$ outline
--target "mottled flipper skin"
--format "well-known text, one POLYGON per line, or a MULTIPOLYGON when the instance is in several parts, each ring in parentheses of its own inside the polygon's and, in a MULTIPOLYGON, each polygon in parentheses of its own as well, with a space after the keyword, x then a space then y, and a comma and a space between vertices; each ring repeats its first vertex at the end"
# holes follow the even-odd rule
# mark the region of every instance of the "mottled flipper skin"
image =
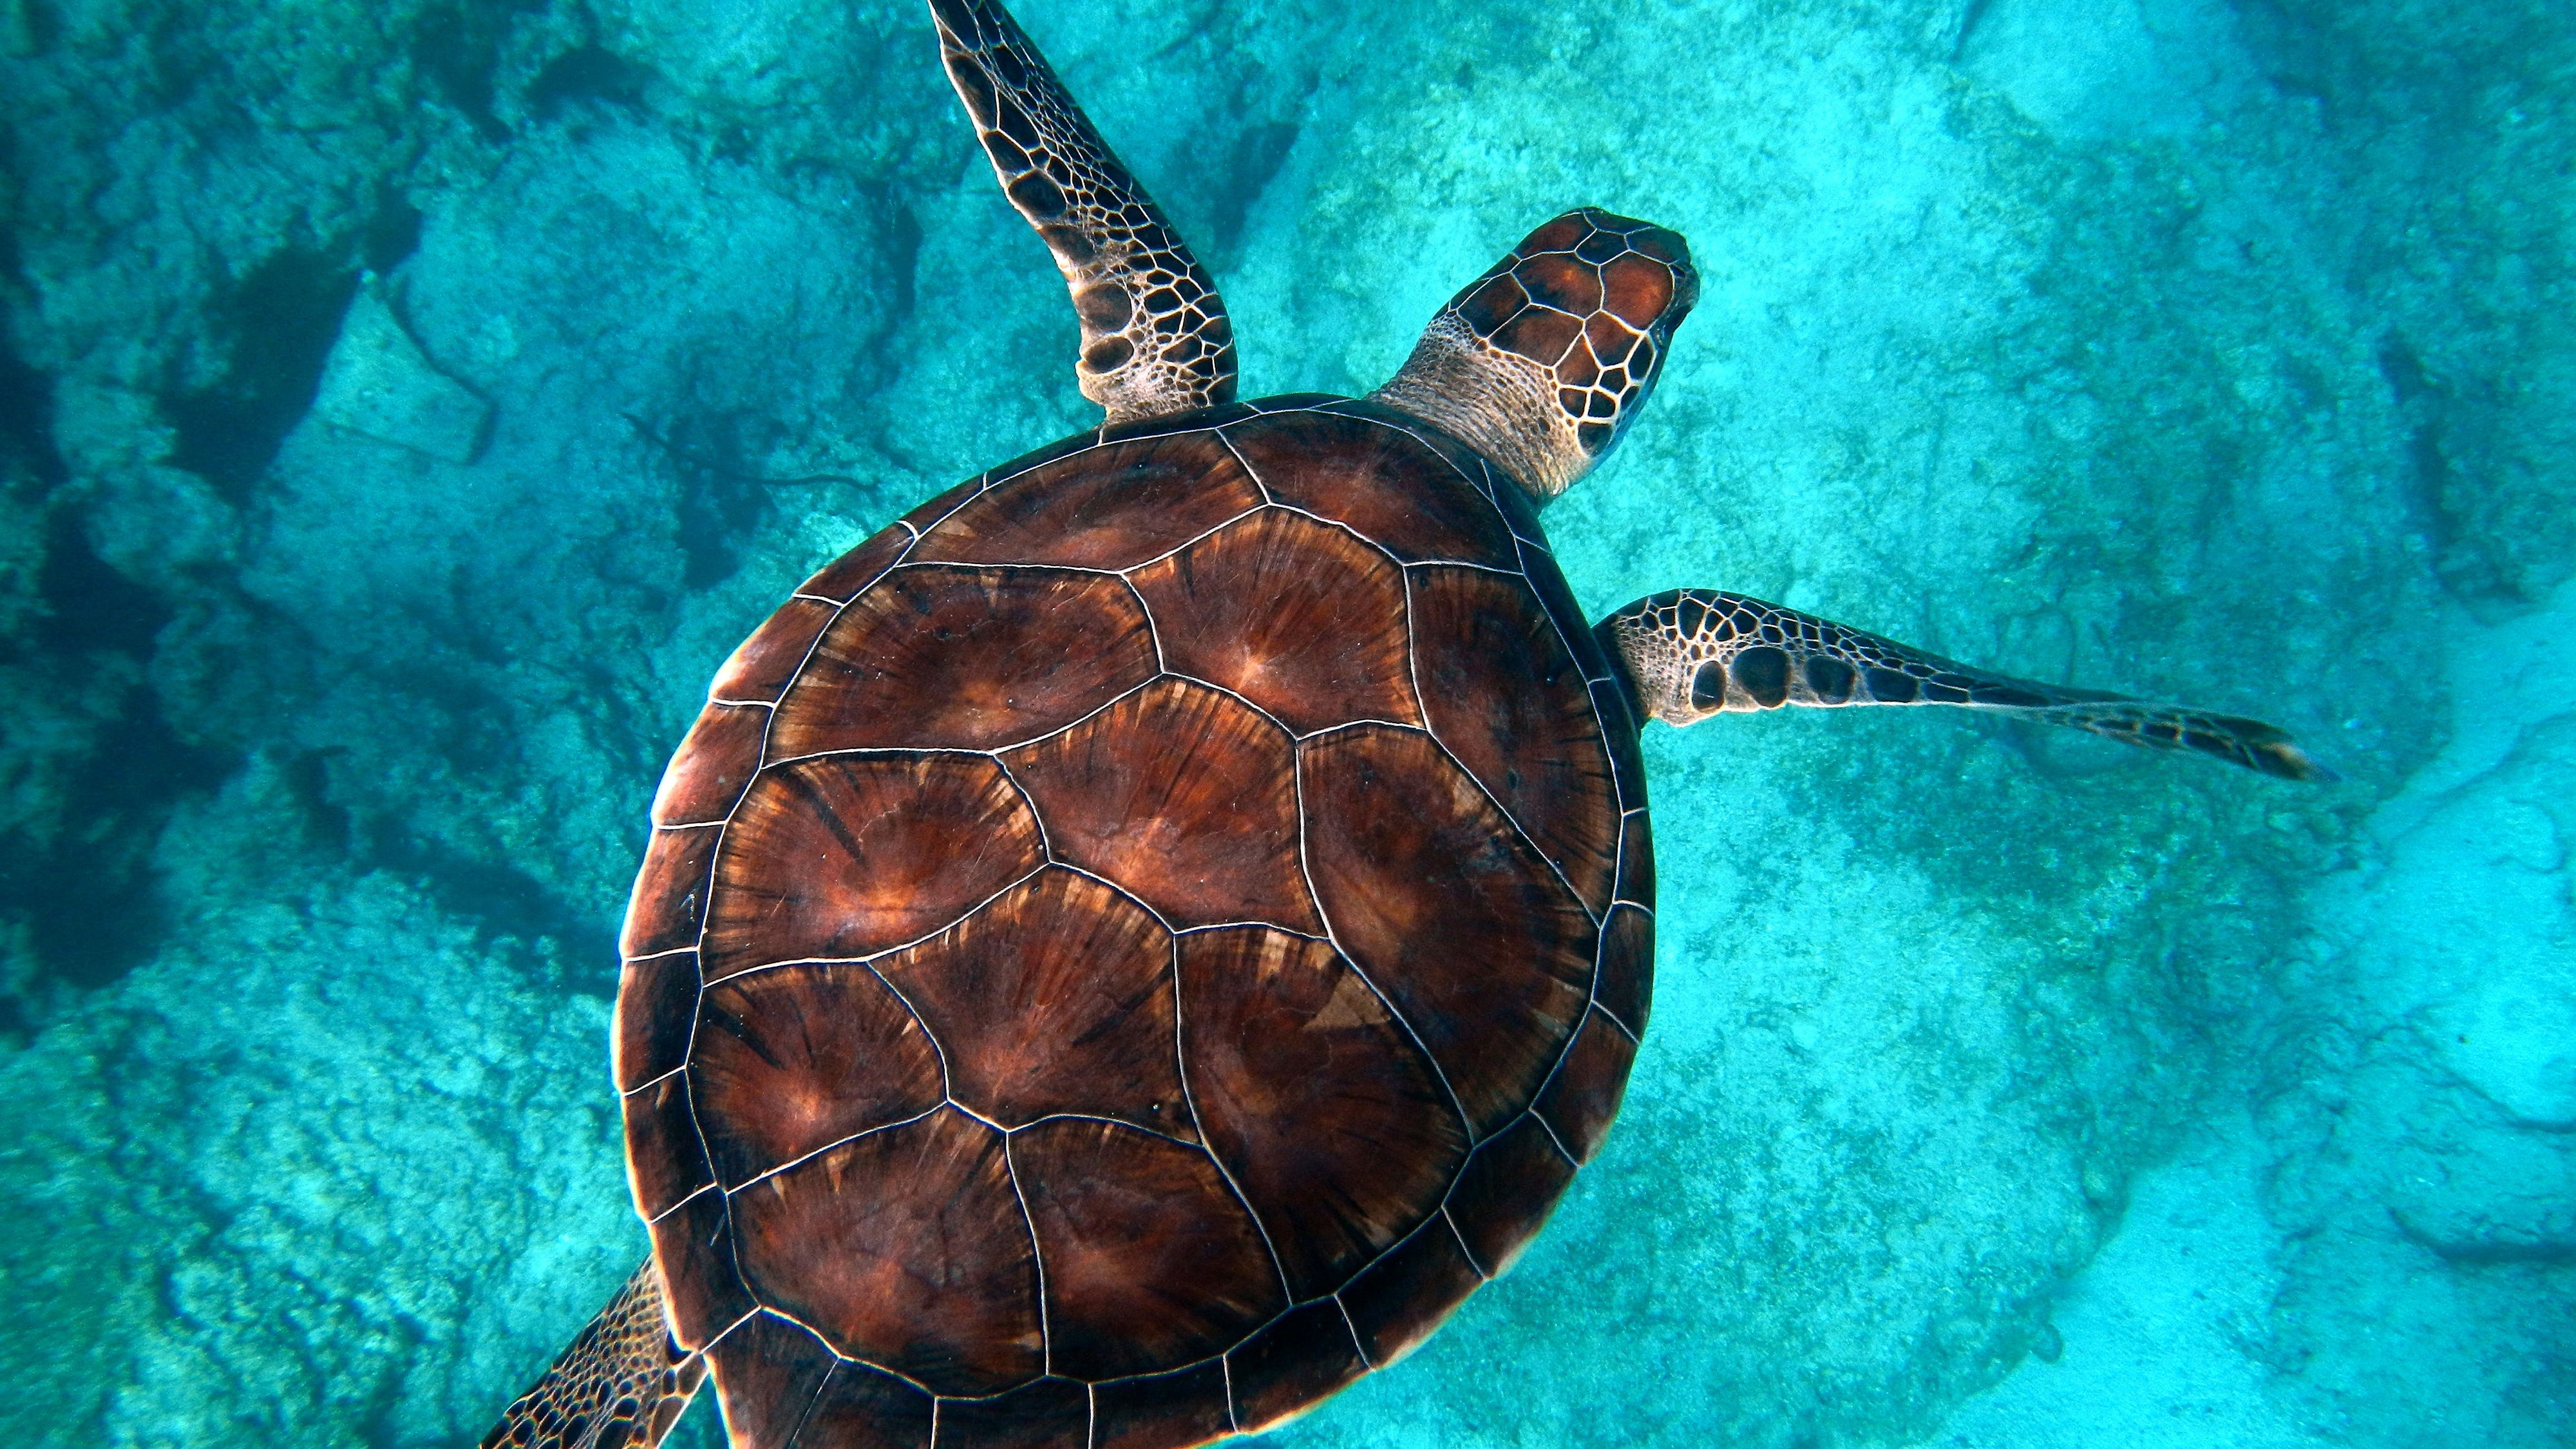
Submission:
POLYGON ((481 1449, 656 1449, 685 1409, 706 1375, 705 1358, 678 1348, 667 1324, 662 1284, 654 1263, 648 1259, 538 1382, 512 1404, 499 1424, 482 1440, 481 1449))
POLYGON ((1113 425, 1234 401, 1236 364, 1230 324, 1215 285, 1152 200, 1127 171, 1008 13, 984 0, 931 0, 945 64, 1008 198, 1047 242, 1071 292, 1083 329, 1078 381, 1085 396, 1104 407, 1113 425))
POLYGON ((1976 668, 1743 595, 1683 588, 1632 602, 1596 627, 1604 651, 1624 662, 1642 712, 1681 727, 1720 713, 1765 710, 1792 704, 1817 707, 1864 705, 1946 705, 1999 710, 2151 748, 2192 750, 2272 776, 2307 781, 2332 779, 2331 773, 2274 726, 2242 717, 2027 681, 1976 668))

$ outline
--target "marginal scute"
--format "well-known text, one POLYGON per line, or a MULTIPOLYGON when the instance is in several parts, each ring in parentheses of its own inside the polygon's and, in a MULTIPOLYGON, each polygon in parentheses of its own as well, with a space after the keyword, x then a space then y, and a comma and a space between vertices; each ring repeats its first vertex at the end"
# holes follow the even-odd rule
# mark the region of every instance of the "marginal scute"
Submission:
POLYGON ((613 1033, 613 1078, 621 1094, 680 1068, 686 1060, 700 985, 697 957, 691 950, 626 961, 622 966, 613 1033))
POLYGON ((729 1202, 721 1191, 709 1190, 690 1197, 649 1225, 656 1263, 663 1274, 674 1336, 683 1348, 700 1350, 758 1306, 736 1268, 729 1202))
POLYGON ((1604 724, 1622 811, 1639 810, 1648 804, 1638 722, 1626 695, 1624 686, 1610 677, 1595 676, 1590 686, 1598 716, 1604 724))
POLYGON ((822 1334, 836 1352, 897 1371, 940 1393, 987 1395, 1033 1379, 1042 1371, 1036 1260, 1008 1171, 1002 1135, 952 1108, 862 1137, 731 1194, 743 1274, 762 1301, 822 1334))
POLYGON ((915 536, 908 528, 897 526, 885 529, 814 573, 795 592, 843 604, 873 583, 904 557, 915 536))
POLYGON ((790 960, 860 958, 914 941, 940 930, 1044 862, 1037 823, 995 762, 982 756, 932 754, 827 756, 766 769, 736 812, 717 865, 718 898, 704 948, 705 976, 710 983, 758 966, 790 960))
MULTIPOLYGON (((914 561, 1057 565, 1120 571, 1146 561, 1263 504, 1261 493, 1214 432, 1205 429, 1109 445, 1046 464, 961 506, 925 536, 913 555, 914 561)), ((1125 292, 1103 287, 1100 293, 1125 305, 1125 292)))
MULTIPOLYGON (((1543 544, 1525 536, 1518 544, 1523 570, 1531 589, 1558 626, 1561 639, 1588 678, 1607 682, 1615 673, 1593 632, 1586 626, 1584 610, 1573 595, 1558 566, 1543 544)), ((1529 520, 1534 534, 1536 519, 1529 520)), ((1605 720, 1618 717, 1605 714, 1605 720)))
POLYGON ((1480 1270, 1490 1279, 1506 1273, 1541 1226, 1576 1171, 1536 1116, 1523 1116, 1514 1126, 1480 1146, 1453 1188, 1448 1203, 1450 1216, 1480 1270))
POLYGON ((717 1178, 729 1189, 835 1142, 927 1112, 943 1100, 939 1052, 899 999, 864 965, 844 963, 782 967, 723 980, 705 992, 688 1076, 717 1178))
POLYGON ((987 473, 964 479, 903 515, 901 521, 917 535, 926 532, 949 513, 992 484, 1047 459, 1080 449, 1089 444, 1086 436, 1078 434, 1042 448, 987 473))
POLYGON ((1595 912, 1607 909, 1612 895, 1620 812, 1612 765, 1582 669, 1532 592, 1516 577, 1465 569, 1410 569, 1417 677, 1432 731, 1533 839, 1595 912))
POLYGON ((1086 1443, 1090 1416, 1089 1395, 1085 1384, 1060 1378, 1047 1378, 989 1399, 949 1399, 938 1405, 937 1449, 1051 1449, 1086 1443))
MULTIPOLYGON (((1247 404, 1236 402, 1103 424, 1096 436, 1104 445, 1219 428, 1236 421, 1254 416, 1257 410, 1247 404)), ((1230 362, 1231 349, 1221 353, 1200 351, 1189 371, 1198 376, 1213 380, 1212 366, 1222 357, 1230 362)), ((1198 341, 1193 338, 1182 346, 1196 349, 1198 341)), ((1166 353, 1166 360, 1176 360, 1177 353, 1166 353)), ((1223 329, 1226 324, 1219 322, 1216 328, 1223 329)))
MULTIPOLYGON (((1031 471, 1053 461, 1097 447, 1101 438, 1097 431, 1083 431, 1043 446, 995 468, 973 482, 981 486, 1004 486, 1031 471)), ((964 496, 953 496, 947 505, 931 515, 920 509, 906 518, 925 534, 933 525, 964 503, 964 496)))
POLYGON ((1632 802, 1633 809, 1623 817, 1621 829, 1621 860, 1617 899, 1652 911, 1654 902, 1654 853, 1650 817, 1639 802, 1632 802))
POLYGON ((708 898, 710 865, 717 849, 720 827, 706 826, 655 830, 632 890, 620 940, 620 955, 629 958, 653 955, 697 945, 708 898))
POLYGON ((1001 758, 1040 811, 1051 856, 1112 879, 1178 928, 1264 920, 1311 933, 1322 929, 1299 868, 1293 743, 1282 727, 1223 691, 1183 680, 1165 678, 1063 732, 1007 753, 1001 758))
POLYGON ((1055 1372, 1094 1380, 1160 1372, 1212 1356, 1284 1308, 1279 1279, 1255 1226, 1204 1151, 1113 1123, 1062 1118, 1023 1130, 1012 1137, 1013 1163, 1045 1263, 1049 1343, 1055 1372))
POLYGON ((1192 1129, 1175 1061, 1171 937, 1150 915, 1113 891, 1073 871, 1053 867, 1003 894, 939 935, 878 962, 878 970, 920 1017, 945 1054, 951 1099, 1008 1129, 1054 1113, 1075 1112, 1118 1118, 1153 1130, 1187 1135, 1192 1129))
POLYGON ((785 1449, 807 1416, 837 1361, 828 1348, 808 1330, 763 1312, 737 1325, 709 1350, 729 1432, 740 1449, 785 1449))
POLYGON ((719 669, 708 689, 711 701, 771 702, 777 699, 806 659, 813 644, 835 615, 835 606, 811 598, 791 597, 740 645, 719 669))
POLYGON ((1525 488, 1500 482, 1491 492, 1498 512, 1515 539, 1514 554, 1501 567, 1520 568, 1519 547, 1526 543, 1538 543, 1543 554, 1545 535, 1537 516, 1537 505, 1525 488))
POLYGON ((1326 943, 1252 927, 1181 937, 1182 1053, 1206 1140, 1262 1221, 1297 1300, 1329 1294, 1422 1219, 1465 1156, 1467 1135, 1432 1066, 1361 977, 1326 943))
POLYGON ((1327 1300, 1290 1311, 1226 1356, 1236 1422, 1245 1433, 1257 1433, 1274 1426, 1355 1380, 1369 1368, 1336 1301, 1327 1300))
POLYGON ((622 1096, 621 1103, 631 1191, 637 1213, 649 1223, 713 1181, 698 1132, 685 1076, 675 1073, 622 1096))
POLYGON ((1414 722, 1420 719, 1410 680, 1401 571, 1389 559, 1343 532, 1286 510, 1266 509, 1130 576, 1152 611, 1169 669, 1232 690, 1302 734, 1362 718, 1414 722))
POLYGON ((1405 562, 1452 561, 1507 568, 1516 567, 1509 533, 1491 501, 1432 446, 1392 423, 1330 412, 1265 417, 1227 428, 1226 436, 1277 501, 1341 524, 1405 562))
POLYGON ((930 1449, 935 1419, 934 1398, 923 1390, 869 1364, 844 1361, 836 1366, 794 1441, 794 1449, 930 1449))
POLYGON ((762 743, 771 710, 762 706, 709 703, 666 767, 651 808, 650 819, 657 826, 709 823, 723 820, 746 788, 760 761, 762 743))
POLYGON ((1223 1362, 1217 1361, 1163 1375, 1103 1383, 1095 1387, 1094 1449, 1177 1449, 1225 1436, 1232 1428, 1223 1362))
POLYGON ((769 758, 783 760, 820 752, 870 748, 987 749, 1026 740, 1072 722, 1157 672, 1152 635, 1136 596, 1115 577, 1050 570, 906 565, 848 605, 816 644, 812 659, 783 699, 770 737, 769 758))
POLYGON ((1540 1096, 1534 1108, 1578 1163, 1589 1163, 1618 1110, 1638 1045, 1622 1028, 1596 1009, 1579 1029, 1558 1070, 1540 1096))
POLYGON ((1402 1243, 1366 1269, 1339 1295, 1373 1367, 1384 1368, 1403 1357, 1425 1339, 1484 1281, 1444 1216, 1435 1214, 1402 1243))
POLYGON ((1343 404, 1350 400, 1331 393, 1312 392, 1281 394, 1251 401, 1242 405, 1250 415, 1312 410, 1320 407, 1343 404))
POLYGON ((1503 1125, 1534 1095, 1584 1010, 1594 975, 1595 931, 1581 904, 1518 837, 1472 782, 1421 733, 1372 727, 1332 734, 1302 747, 1310 869, 1334 939, 1391 1000, 1442 1069, 1479 1138, 1503 1125))
POLYGON ((1651 1007, 1653 963, 1653 917, 1637 906, 1622 901, 1606 919, 1601 941, 1594 1000, 1634 1033, 1645 1031, 1651 1007))

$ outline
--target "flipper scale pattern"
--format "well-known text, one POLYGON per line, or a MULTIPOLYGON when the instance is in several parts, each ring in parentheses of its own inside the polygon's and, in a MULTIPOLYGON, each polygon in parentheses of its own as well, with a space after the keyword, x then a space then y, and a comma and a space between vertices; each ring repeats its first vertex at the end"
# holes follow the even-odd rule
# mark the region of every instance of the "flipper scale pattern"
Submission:
POLYGON ((2024 680, 1977 668, 1748 596, 1703 589, 1681 589, 1641 598, 1601 623, 1596 633, 1606 651, 1623 661, 1641 711, 1678 727, 1721 713, 1800 706, 1945 705, 1998 710, 2150 748, 2194 751, 2272 776, 2303 781, 2332 780, 2334 773, 2291 740, 2285 731, 2260 721, 2200 709, 2024 680))
POLYGON ((649 1258, 536 1384, 512 1403, 500 1422, 481 1442, 480 1449, 656 1449, 707 1375, 705 1358, 680 1348, 670 1333, 659 1272, 649 1258))
POLYGON ((1084 395, 1105 408, 1113 425, 1233 402, 1237 366, 1230 323, 1213 282, 1154 203, 1105 142, 1007 11, 984 0, 931 0, 945 65, 1009 200, 1045 240, 1067 282, 1083 333, 1077 378, 1084 395))

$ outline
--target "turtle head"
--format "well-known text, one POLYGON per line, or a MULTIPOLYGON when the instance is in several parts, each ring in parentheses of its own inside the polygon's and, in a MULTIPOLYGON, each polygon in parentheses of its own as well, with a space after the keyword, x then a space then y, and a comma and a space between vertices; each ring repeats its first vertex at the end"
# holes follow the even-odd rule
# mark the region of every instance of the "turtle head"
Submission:
POLYGON ((1561 493, 1606 455, 1647 398, 1668 352, 1670 337, 1697 299, 1697 278, 1681 236, 1650 224, 1586 207, 1547 221, 1437 313, 1402 370, 1372 397, 1447 430, 1508 471, 1541 507, 1561 493))

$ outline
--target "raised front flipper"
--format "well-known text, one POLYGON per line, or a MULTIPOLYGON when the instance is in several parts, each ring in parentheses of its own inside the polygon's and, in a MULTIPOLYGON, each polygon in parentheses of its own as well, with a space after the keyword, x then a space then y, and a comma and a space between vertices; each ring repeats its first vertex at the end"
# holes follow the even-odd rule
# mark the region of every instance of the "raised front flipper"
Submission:
POLYGON ((677 1346, 667 1323, 660 1275, 649 1258, 532 1388, 520 1396, 481 1442, 481 1449, 655 1449, 669 1432, 706 1376, 706 1359, 677 1346))
POLYGON ((2250 719, 2016 679, 1969 666, 1746 596, 1687 588, 1652 595, 1623 608, 1595 628, 1604 651, 1623 662, 1642 713, 1682 727, 1722 712, 1773 709, 1789 704, 1824 707, 1855 705, 1947 705, 1996 710, 2154 748, 2193 750, 2274 776, 2300 780, 2330 780, 2334 775, 2273 726, 2250 719))
POLYGON ((947 71, 966 106, 1007 196, 1050 247, 1070 289, 1083 332, 1077 380, 1084 395, 1104 407, 1112 424, 1233 401, 1237 367, 1228 318, 1213 283, 1143 189, 1109 149, 1042 56, 1004 9, 989 0, 931 0, 947 71))

